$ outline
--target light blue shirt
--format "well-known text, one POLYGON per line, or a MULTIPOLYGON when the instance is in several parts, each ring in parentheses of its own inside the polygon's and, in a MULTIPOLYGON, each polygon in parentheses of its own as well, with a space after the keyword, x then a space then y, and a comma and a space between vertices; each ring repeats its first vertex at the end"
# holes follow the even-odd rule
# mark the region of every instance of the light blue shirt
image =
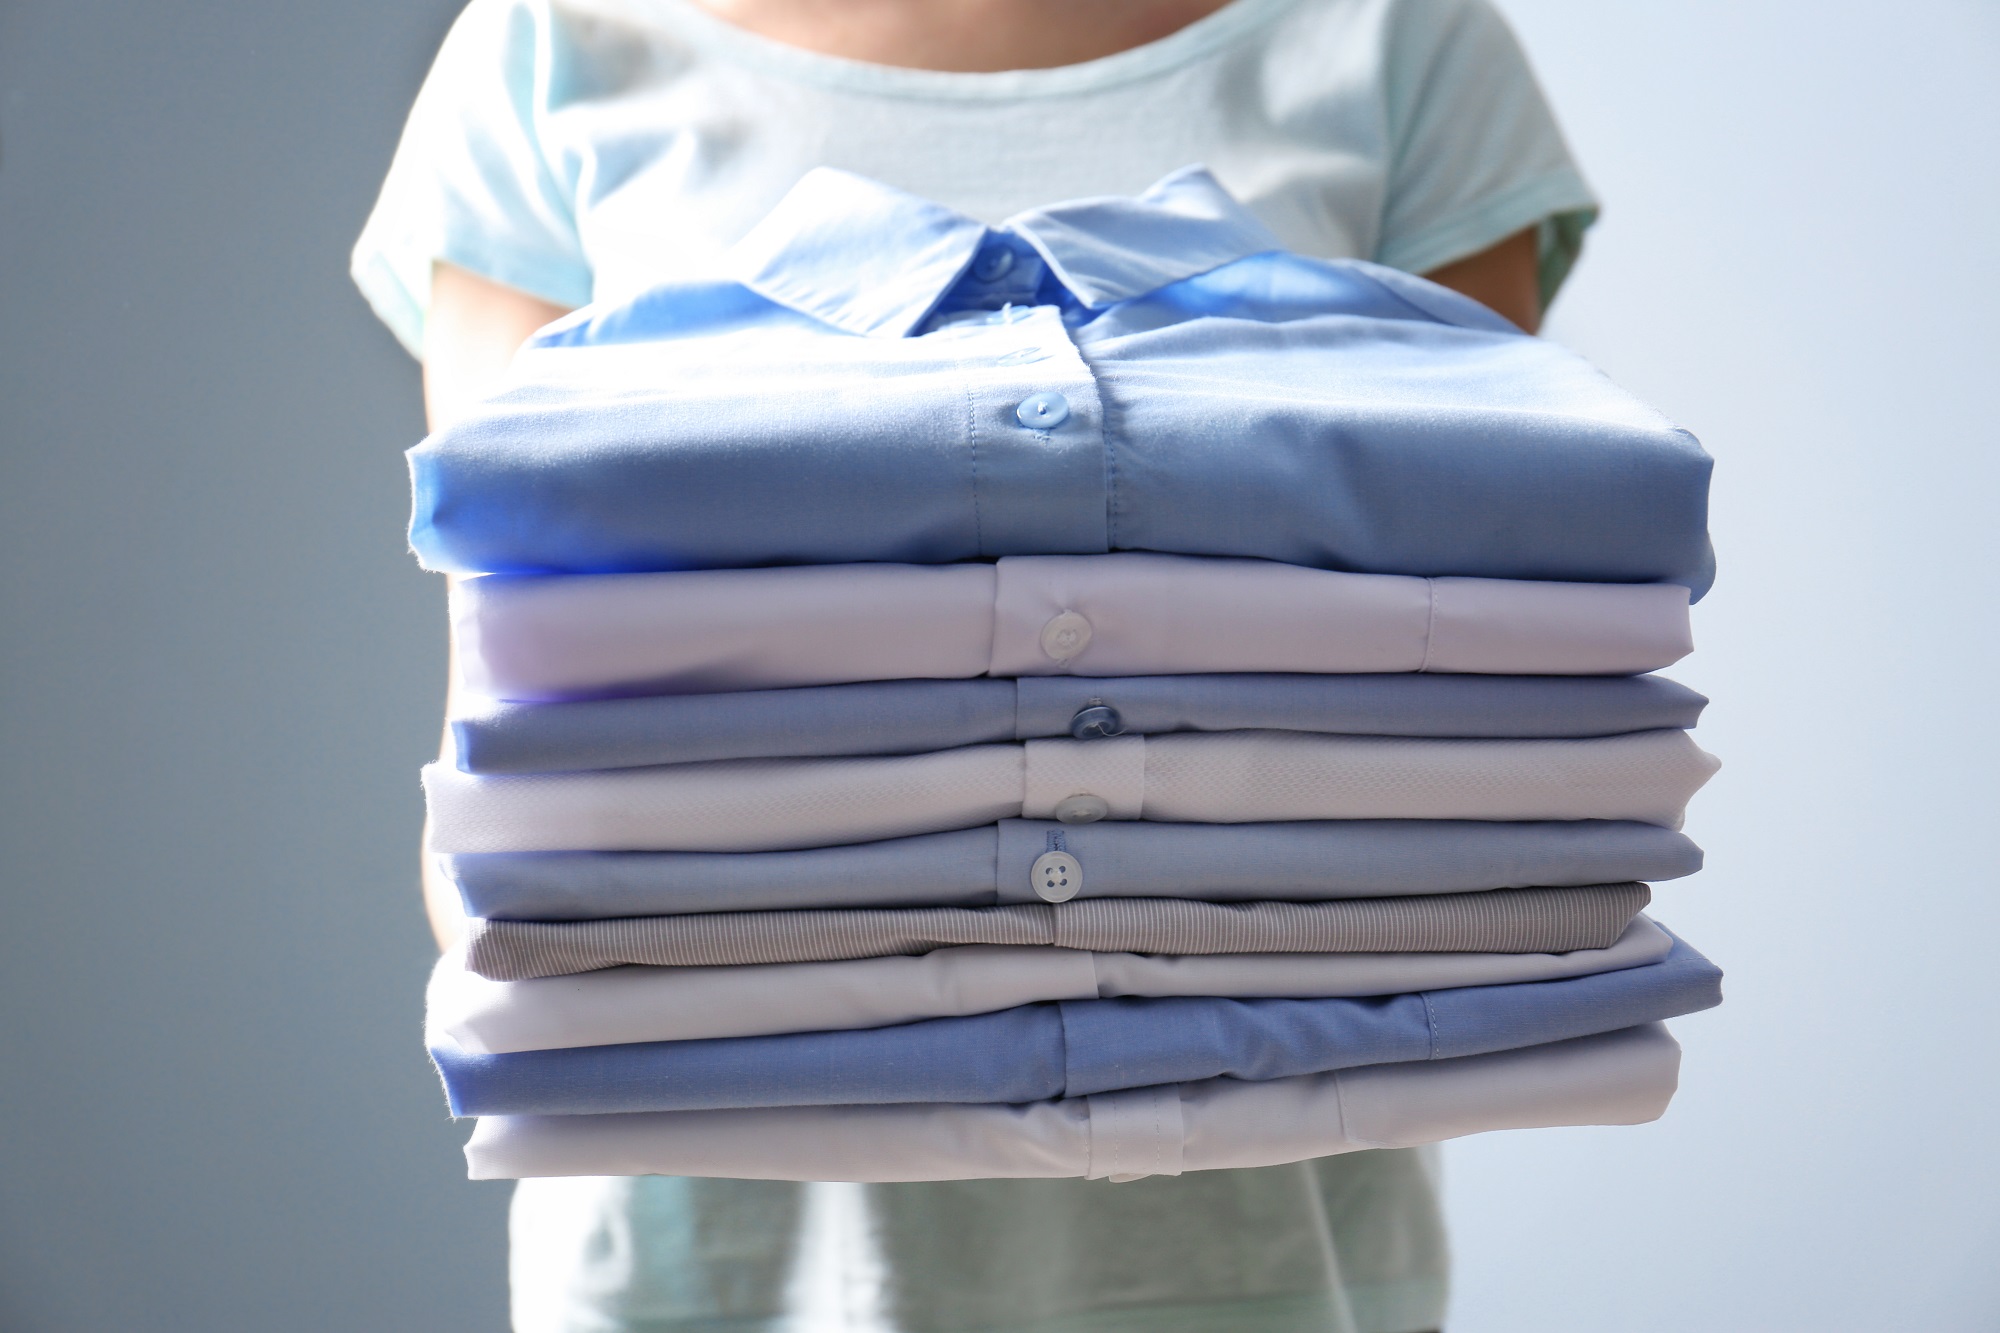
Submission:
POLYGON ((1373 1064, 1436 1059, 1518 1048, 1621 1029, 1719 1005, 1721 971, 1678 938, 1666 958, 1655 964, 1575 978, 1432 991, 1365 999, 1239 1000, 1205 997, 1065 1001, 883 1028, 472 1055, 444 1045, 433 1051, 455 1115, 588 1113, 793 1105, 909 1103, 1019 1103, 1215 1077, 1264 1080, 1373 1064))
POLYGON ((997 228, 858 176, 816 168, 703 279, 666 283, 616 307, 588 307, 540 334, 517 364, 518 386, 413 449, 413 546, 427 567, 462 572, 588 572, 1137 551, 1257 558, 1361 572, 1687 584, 1698 596, 1713 577, 1705 525, 1709 459, 1692 437, 1617 389, 1575 354, 1523 334, 1476 302, 1390 268, 1291 255, 1203 169, 1183 169, 1136 198, 1089 198, 1020 213, 997 228))

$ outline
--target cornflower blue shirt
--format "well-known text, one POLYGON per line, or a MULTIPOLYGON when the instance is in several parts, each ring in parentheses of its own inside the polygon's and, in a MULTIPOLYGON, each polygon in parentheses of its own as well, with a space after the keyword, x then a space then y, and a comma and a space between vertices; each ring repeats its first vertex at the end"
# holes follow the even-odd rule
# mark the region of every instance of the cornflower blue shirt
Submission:
POLYGON ((665 283, 620 306, 587 307, 539 334, 517 364, 516 387, 414 449, 412 544, 427 567, 462 572, 595 572, 867 561, 940 562, 1007 555, 1145 551, 1258 558, 1364 572, 1686 584, 1698 596, 1713 577, 1705 526, 1709 459, 1696 442, 1577 358, 1447 289, 1378 265, 1291 255, 1203 169, 1185 168, 1136 198, 1092 198, 1020 213, 997 228, 857 176, 819 167, 728 253, 712 279, 665 283))

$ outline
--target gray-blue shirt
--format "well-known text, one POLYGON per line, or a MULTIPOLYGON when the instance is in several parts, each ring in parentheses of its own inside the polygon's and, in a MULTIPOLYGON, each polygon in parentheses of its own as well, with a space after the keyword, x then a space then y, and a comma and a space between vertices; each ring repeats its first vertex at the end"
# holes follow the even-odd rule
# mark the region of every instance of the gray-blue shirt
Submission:
POLYGON ((692 695, 504 705, 453 721, 457 765, 467 773, 523 773, 592 770, 741 758, 913 754, 993 742, 1067 736, 1087 739, 1125 734, 1270 729, 1340 734, 1472 738, 1580 738, 1695 725, 1707 699, 1665 677, 1552 677, 1403 674, 1315 675, 1273 673, 1109 678, 1040 677, 894 681, 692 695))
POLYGON ((1309 821, 1215 825, 1116 820, 1068 826, 1054 821, 1008 820, 992 826, 858 844, 770 853, 602 852, 457 854, 443 859, 471 916, 515 920, 578 920, 720 911, 903 906, 982 906, 1043 901, 1031 872, 1044 853, 1061 850, 1079 871, 1077 897, 1188 898, 1212 901, 1302 901, 1674 879, 1699 870, 1703 854, 1685 835, 1645 823, 1593 820, 1516 822, 1425 820, 1309 821))

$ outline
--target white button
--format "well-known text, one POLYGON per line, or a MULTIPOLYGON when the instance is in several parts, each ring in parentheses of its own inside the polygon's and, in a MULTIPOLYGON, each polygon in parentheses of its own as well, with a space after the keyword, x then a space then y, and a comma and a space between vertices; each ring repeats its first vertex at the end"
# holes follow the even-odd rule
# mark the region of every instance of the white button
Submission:
POLYGON ((1082 880, 1080 862, 1071 854, 1061 851, 1044 852, 1031 866, 1031 884, 1034 891, 1041 899, 1051 902, 1067 901, 1080 891, 1082 880))
POLYGON ((1110 813, 1109 804, 1101 797, 1086 792, 1067 797, 1055 805, 1054 812, 1057 821, 1067 824, 1079 824, 1099 821, 1110 813))
POLYGON ((1093 631, 1090 622, 1077 612, 1067 610, 1048 620, 1040 634, 1040 643, 1046 655, 1059 663, 1068 663, 1084 652, 1090 643, 1093 631))

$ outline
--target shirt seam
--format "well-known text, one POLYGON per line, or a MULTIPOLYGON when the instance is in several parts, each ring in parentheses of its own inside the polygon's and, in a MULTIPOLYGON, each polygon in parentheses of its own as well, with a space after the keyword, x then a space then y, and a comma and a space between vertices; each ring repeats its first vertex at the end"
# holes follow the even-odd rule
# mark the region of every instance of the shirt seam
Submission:
POLYGON ((991 881, 995 904, 999 905, 1006 902, 1002 880, 1005 864, 1004 852, 1006 837, 1003 823, 995 823, 992 827, 994 836, 991 843, 991 881))
POLYGON ((1421 673, 1428 671, 1435 631, 1437 596, 1435 578, 1425 578, 1427 596, 1427 617, 1424 635, 1424 644, 1423 653, 1417 671, 1421 673))
POLYGON ((1098 430, 1101 472, 1104 489, 1104 549, 1109 552, 1121 549, 1122 531, 1122 516, 1119 506, 1119 484, 1118 461, 1114 445, 1113 416, 1119 411, 1107 394, 1105 384, 1079 346, 1072 340, 1072 347, 1092 385, 1098 404, 1098 430))
MULTIPOLYGON (((974 549, 982 555, 989 555, 984 538, 979 469, 979 453, 980 441, 976 400, 969 368, 963 359, 954 359, 960 377, 966 412, 966 435, 968 450, 969 480, 974 531, 974 549)), ((996 615, 995 636, 997 641, 997 610, 998 594, 996 569, 996 588, 995 593, 996 615)), ((991 658, 989 649, 989 672, 991 667, 991 658)))
POLYGON ((1070 1096, 1073 1082, 1071 1063, 1071 1043, 1068 1028, 1068 1016, 1069 1002, 1058 1002, 1058 1031, 1062 1042, 1061 1065, 1063 1086, 1058 1096, 1070 1096))
MULTIPOLYGON (((1148 1175, 1158 1175, 1162 1172, 1165 1152, 1163 1111, 1167 1090, 1156 1089, 1149 1099, 1153 1114, 1153 1127, 1150 1147, 1148 1175)), ((1178 1090, 1175 1086, 1172 1094, 1178 1098, 1178 1090)))

